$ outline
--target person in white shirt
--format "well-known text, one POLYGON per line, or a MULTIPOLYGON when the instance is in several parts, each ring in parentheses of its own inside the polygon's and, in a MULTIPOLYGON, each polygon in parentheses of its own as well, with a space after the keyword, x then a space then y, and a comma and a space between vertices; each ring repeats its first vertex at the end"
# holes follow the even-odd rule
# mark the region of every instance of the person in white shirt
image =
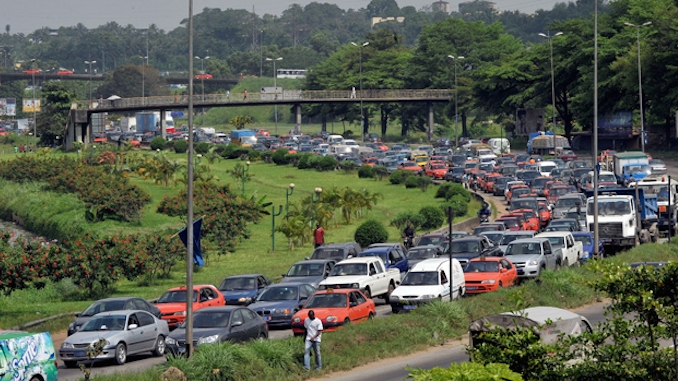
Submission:
POLYGON ((306 370, 310 370, 310 365, 311 349, 312 347, 315 355, 316 370, 320 371, 322 368, 320 346, 323 327, 321 319, 315 317, 315 313, 311 310, 308 314, 308 316, 304 321, 304 326, 306 330, 304 362, 304 367, 306 370))

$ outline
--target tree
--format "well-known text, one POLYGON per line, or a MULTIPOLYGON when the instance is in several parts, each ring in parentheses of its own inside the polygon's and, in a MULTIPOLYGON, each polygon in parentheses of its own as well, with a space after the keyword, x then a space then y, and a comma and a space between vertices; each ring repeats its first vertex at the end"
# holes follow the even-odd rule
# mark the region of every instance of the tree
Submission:
POLYGON ((367 247, 373 243, 377 243, 386 242, 388 239, 388 233, 383 225, 379 221, 375 220, 367 220, 357 228, 354 237, 355 241, 362 247, 367 247))
POLYGON ((228 121, 229 123, 235 127, 235 129, 240 129, 244 128, 247 124, 253 123, 253 119, 249 116, 236 116, 228 121))
POLYGON ((111 73, 106 74, 106 80, 96 90, 99 95, 106 98, 112 95, 117 95, 121 97, 140 97, 142 88, 141 84, 144 83, 144 96, 149 96, 168 95, 169 91, 164 81, 160 76, 158 70, 151 66, 137 65, 130 63, 117 68, 111 73))
POLYGON ((45 101, 44 108, 38 119, 37 129, 42 144, 50 146, 55 144, 57 135, 61 137, 62 141, 67 127, 69 111, 72 103, 76 98, 75 94, 67 90, 63 82, 49 81, 44 84, 42 88, 42 97, 45 101))
POLYGON ((491 363, 483 365, 475 363, 464 362, 462 363, 454 363, 448 368, 434 368, 430 370, 420 369, 410 369, 410 374, 408 378, 418 381, 446 381, 450 380, 459 381, 492 381, 496 380, 513 381, 522 381, 523 379, 518 373, 511 371, 506 364, 497 364, 491 363))

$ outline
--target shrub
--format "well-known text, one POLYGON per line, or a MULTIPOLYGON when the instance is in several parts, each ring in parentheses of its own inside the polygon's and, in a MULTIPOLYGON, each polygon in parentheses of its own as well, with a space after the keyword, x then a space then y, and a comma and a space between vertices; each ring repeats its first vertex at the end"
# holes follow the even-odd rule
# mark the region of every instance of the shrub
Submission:
POLYGON ((277 165, 285 165, 289 164, 289 152, 288 150, 283 148, 279 148, 273 153, 272 158, 273 162, 277 165))
POLYGON ((167 146, 167 140, 161 137, 157 137, 153 139, 152 140, 150 144, 150 148, 155 151, 159 149, 161 150, 165 150, 167 146))
POLYGON ((299 159, 297 163, 297 168, 300 169, 309 169, 314 168, 316 155, 309 153, 304 153, 299 155, 299 159))
POLYGON ((273 152, 269 151, 267 151, 261 153, 261 157, 263 161, 270 164, 272 161, 273 152))
POLYGON ((182 139, 178 140, 173 141, 173 145, 175 153, 182 154, 186 153, 188 149, 188 142, 182 139))
POLYGON ((465 216, 467 213, 469 204, 461 195, 457 195, 448 201, 441 204, 441 209, 445 215, 447 212, 447 208, 452 207, 454 212, 454 216, 457 217, 465 216))
POLYGON ((396 227, 400 230, 402 230, 406 227, 408 222, 412 224, 415 229, 421 227, 425 222, 425 217, 418 213, 406 212, 402 212, 397 215, 392 221, 391 219, 390 225, 396 227))
POLYGON ((439 228, 445 221, 445 215, 440 208, 433 206, 427 206, 420 209, 419 214, 423 216, 424 220, 424 224, 420 227, 425 230, 433 230, 439 228))
POLYGON ((445 198, 447 193, 452 187, 452 186, 456 184, 454 183, 447 182, 441 185, 440 185, 436 191, 436 193, 435 198, 445 198))
POLYGON ((455 196, 461 196, 465 201, 467 203, 471 201, 471 193, 460 184, 456 183, 451 183, 449 189, 445 195, 445 199, 449 201, 455 196))
POLYGON ((419 187, 419 176, 408 176, 405 181, 405 187, 409 189, 410 188, 415 188, 419 187))
POLYGON ((376 178, 380 181, 382 181, 384 177, 386 177, 389 173, 388 174, 388 169, 384 166, 376 166, 374 167, 373 167, 376 178))
POLYGON ((221 145, 219 146, 220 150, 219 154, 224 158, 227 159, 233 159, 237 157, 234 153, 234 151, 240 147, 234 144, 229 144, 227 145, 221 145))
POLYGON ((300 155, 295 153, 296 154, 287 153, 289 154, 285 155, 286 159, 285 159, 288 163, 289 164, 293 166, 297 166, 298 160, 299 162, 300 155))
POLYGON ((361 178, 375 178, 376 175, 374 167, 368 165, 364 165, 359 168, 358 173, 358 177, 361 178))
POLYGON ((263 152, 250 149, 249 148, 247 155, 250 160, 259 160, 261 157, 263 152))
POLYGON ((335 170, 338 164, 337 160, 334 157, 330 156, 323 156, 320 160, 319 158, 317 169, 321 171, 330 171, 335 170))
POLYGON ((362 247, 367 247, 374 243, 380 243, 388 241, 388 233, 385 227, 379 221, 371 219, 366 221, 357 228, 354 237, 355 241, 362 247))
POLYGON ((252 151, 252 150, 248 148, 245 148, 235 145, 235 147, 229 156, 229 159, 242 158, 240 159, 251 158, 250 156, 252 151))
POLYGON ((417 185, 421 190, 422 192, 426 192, 429 186, 433 183, 431 178, 427 176, 418 176, 417 181, 417 185))
POLYGON ((389 176, 389 180, 392 184, 396 185, 405 183, 408 177, 412 176, 414 174, 410 171, 399 171, 399 170, 394 172, 389 176))
POLYGON ((339 164, 340 168, 344 170, 347 174, 350 173, 358 167, 358 165, 354 162, 350 160, 346 160, 344 161, 343 161, 339 164))
POLYGON ((195 145, 194 149, 196 154, 200 154, 204 155, 208 153, 212 145, 206 142, 200 142, 196 144, 195 145))

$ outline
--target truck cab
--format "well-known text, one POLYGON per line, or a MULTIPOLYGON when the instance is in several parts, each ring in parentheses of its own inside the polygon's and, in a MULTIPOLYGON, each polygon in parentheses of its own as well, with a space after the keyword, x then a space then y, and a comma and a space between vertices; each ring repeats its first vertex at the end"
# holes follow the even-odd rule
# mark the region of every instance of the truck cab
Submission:
POLYGON ((678 230, 678 181, 671 179, 669 185, 669 177, 665 175, 652 175, 628 184, 629 188, 635 188, 637 186, 649 195, 653 194, 657 195, 658 213, 658 228, 663 231, 670 230, 670 235, 675 235, 678 230))

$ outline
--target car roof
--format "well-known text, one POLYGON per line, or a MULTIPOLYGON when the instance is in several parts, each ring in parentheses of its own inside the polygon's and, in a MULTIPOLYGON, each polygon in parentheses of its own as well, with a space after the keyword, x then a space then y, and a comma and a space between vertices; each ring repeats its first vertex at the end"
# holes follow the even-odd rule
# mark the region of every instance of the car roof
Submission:
POLYGON ((330 262, 336 262, 336 260, 332 259, 311 259, 307 260, 304 260, 296 262, 292 265, 303 264, 324 264, 330 262))
POLYGON ((464 236, 464 237, 453 239, 453 242, 457 243, 462 242, 471 242, 471 241, 475 242, 483 240, 483 237, 475 236, 464 236))
MULTIPOLYGON (((206 284, 201 284, 203 285, 193 285, 193 290, 196 291, 200 289, 200 288, 209 287, 216 288, 215 286, 206 284)), ((179 286, 177 287, 171 288, 166 291, 184 291, 186 290, 186 286, 179 286)))
POLYGON ((437 271, 442 267, 440 266, 446 265, 449 261, 448 256, 443 258, 432 258, 424 260, 414 265, 409 271, 437 271))
MULTIPOLYGON (((206 312, 226 312, 241 308, 247 308, 247 307, 240 305, 227 305, 223 306, 214 306, 210 307, 202 308, 199 310, 194 312, 195 315, 195 313, 206 312)), ((291 286, 291 284, 282 284, 285 285, 291 286)))
POLYGON ((480 256, 482 257, 478 257, 470 259, 469 262, 490 262, 490 261, 494 262, 498 262, 503 259, 507 259, 505 257, 485 256, 480 256))
POLYGON ((256 277, 263 276, 263 274, 240 274, 238 275, 234 275, 228 276, 224 279, 237 278, 250 278, 256 277))
POLYGON ((519 243, 526 243, 541 242, 548 241, 548 239, 544 237, 534 237, 530 238, 527 238, 515 240, 508 244, 519 243))
POLYGON ((99 313, 93 316, 101 317, 102 316, 106 316, 123 315, 128 316, 135 313, 140 312, 145 312, 149 314, 151 314, 150 312, 142 310, 117 310, 113 311, 107 311, 99 313))
POLYGON ((344 289, 333 289, 319 290, 314 293, 315 295, 320 294, 347 294, 350 292, 355 291, 355 289, 342 288, 344 289))

